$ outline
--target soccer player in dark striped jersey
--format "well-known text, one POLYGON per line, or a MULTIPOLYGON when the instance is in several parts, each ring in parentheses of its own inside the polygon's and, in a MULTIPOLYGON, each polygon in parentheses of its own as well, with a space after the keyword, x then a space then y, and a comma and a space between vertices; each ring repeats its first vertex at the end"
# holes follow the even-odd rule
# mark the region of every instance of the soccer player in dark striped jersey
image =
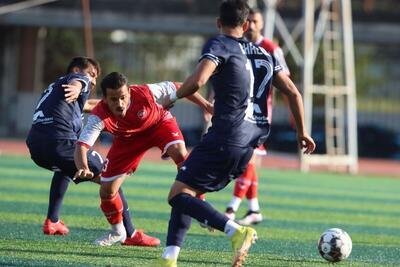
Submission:
MULTIPOLYGON (((85 57, 74 57, 69 64, 65 76, 61 77, 51 84, 41 95, 34 112, 32 125, 26 141, 33 161, 39 166, 54 172, 50 189, 48 212, 42 229, 45 235, 65 235, 69 234, 69 229, 59 217, 61 206, 70 181, 78 183, 86 180, 80 179, 73 179, 76 169, 74 158, 75 145, 82 127, 82 111, 90 111, 99 101, 95 99, 89 99, 90 91, 95 88, 97 78, 100 73, 100 64, 93 59, 85 57)), ((103 167, 103 160, 100 154, 91 149, 88 154, 90 168, 98 177, 103 167)), ((124 196, 124 222, 129 237, 135 230, 131 220, 128 205, 124 196)))
MULTIPOLYGON (((253 153, 254 148, 263 143, 269 134, 269 125, 265 108, 267 99, 265 95, 272 78, 275 74, 274 84, 285 94, 290 98, 290 106, 296 121, 298 140, 300 147, 304 149, 304 153, 311 153, 315 148, 315 143, 305 130, 301 95, 287 76, 282 74, 273 58, 256 58, 253 65, 246 55, 246 49, 253 49, 242 37, 248 26, 247 17, 249 13, 249 8, 245 0, 226 0, 221 3, 217 25, 220 30, 221 34, 209 40, 205 45, 198 64, 193 72, 182 85, 179 91, 170 96, 170 101, 165 103, 166 106, 173 104, 176 100, 194 93, 210 79, 215 93, 214 112, 212 119, 212 125, 200 143, 193 150, 178 173, 169 195, 169 203, 172 208, 168 231, 166 248, 157 266, 177 266, 177 260, 184 238, 193 218, 213 228, 223 232, 232 240, 233 256, 232 266, 241 266, 251 246, 257 238, 257 233, 253 228, 239 225, 216 210, 208 203, 195 197, 206 192, 218 191, 224 188, 229 182, 242 174, 246 167, 253 153), (259 90, 253 91, 254 81, 253 67, 264 71, 264 79, 260 79, 259 90)), ((261 56, 262 52, 255 49, 254 53, 261 56)))

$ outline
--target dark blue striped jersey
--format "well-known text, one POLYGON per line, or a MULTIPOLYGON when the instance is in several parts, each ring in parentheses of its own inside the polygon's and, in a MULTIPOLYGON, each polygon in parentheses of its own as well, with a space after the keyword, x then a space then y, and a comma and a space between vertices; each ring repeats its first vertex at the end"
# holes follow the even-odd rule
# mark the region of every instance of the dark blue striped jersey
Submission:
POLYGON ((215 93, 214 114, 212 120, 212 125, 205 138, 212 138, 220 143, 238 146, 257 146, 265 141, 269 132, 269 124, 267 118, 267 112, 266 108, 267 96, 266 92, 255 93, 254 83, 258 89, 262 83, 270 86, 274 68, 276 63, 265 51, 261 52, 260 48, 252 45, 248 41, 227 36, 219 35, 206 42, 200 60, 206 58, 213 61, 217 65, 217 69, 210 79, 215 93), (253 53, 246 54, 246 52, 252 51, 249 46, 254 47, 257 53, 260 58, 253 57, 253 53), (272 63, 272 68, 260 68, 257 64, 265 64, 272 63), (265 61, 255 61, 256 59, 265 61), (266 103, 261 104, 262 100, 266 103), (257 82, 254 81, 256 76, 257 82))
POLYGON ((250 42, 241 42, 247 57, 251 64, 253 75, 252 89, 250 91, 249 105, 246 111, 246 120, 256 123, 260 127, 269 127, 271 122, 269 111, 272 110, 268 105, 268 98, 271 92, 272 88, 273 76, 278 72, 283 70, 283 68, 275 57, 266 51, 265 49, 250 42))
POLYGON ((28 138, 28 142, 37 138, 41 139, 45 138, 54 139, 65 139, 76 140, 78 137, 82 127, 82 114, 84 105, 88 98, 90 93, 90 84, 89 79, 85 74, 79 73, 72 73, 60 78, 49 86, 42 94, 38 102, 34 112, 32 126, 28 138), (73 80, 77 80, 81 82, 83 87, 80 95, 77 100, 70 103, 66 103, 64 89, 61 85, 70 83, 73 80))

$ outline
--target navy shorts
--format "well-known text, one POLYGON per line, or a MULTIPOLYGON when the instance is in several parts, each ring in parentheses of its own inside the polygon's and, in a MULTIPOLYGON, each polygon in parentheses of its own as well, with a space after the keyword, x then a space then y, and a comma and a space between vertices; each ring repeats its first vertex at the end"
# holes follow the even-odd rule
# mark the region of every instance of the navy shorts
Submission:
MULTIPOLYGON (((39 166, 48 170, 61 172, 62 174, 71 178, 72 179, 77 170, 74 161, 74 152, 76 144, 76 140, 68 140, 64 139, 54 140, 35 140, 30 139, 27 143, 32 160, 39 166)), ((89 150, 87 154, 88 158, 89 169, 93 172, 95 177, 101 173, 103 166, 103 159, 99 153, 93 150, 89 150)), ((78 183, 88 180, 76 179, 73 182, 78 183)))
POLYGON ((184 183, 189 186, 202 192, 209 192, 218 191, 227 186, 229 182, 243 174, 252 156, 254 148, 252 147, 242 147, 232 146, 203 141, 195 147, 184 164, 180 169, 177 175, 176 180, 184 183))

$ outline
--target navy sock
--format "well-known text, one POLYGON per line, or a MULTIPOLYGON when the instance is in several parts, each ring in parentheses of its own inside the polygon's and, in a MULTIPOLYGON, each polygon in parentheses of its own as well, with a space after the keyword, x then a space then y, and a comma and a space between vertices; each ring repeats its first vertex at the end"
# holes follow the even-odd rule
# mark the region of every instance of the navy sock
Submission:
POLYGON ((127 237, 131 237, 135 230, 135 228, 132 222, 128 204, 126 199, 123 193, 122 188, 119 189, 119 194, 123 204, 123 222, 127 235, 127 237))
POLYGON ((166 246, 175 246, 182 247, 182 246, 186 233, 190 227, 191 223, 191 217, 180 212, 177 208, 173 207, 172 206, 168 229, 168 233, 167 237, 166 246))
POLYGON ((185 193, 180 193, 171 199, 169 202, 172 207, 177 209, 180 212, 198 220, 198 221, 203 223, 214 228, 223 232, 226 222, 227 224, 228 218, 216 210, 207 202, 195 197, 185 193))
POLYGON ((63 201, 64 196, 67 190, 70 181, 69 177, 64 175, 60 172, 54 172, 50 188, 49 201, 48 211, 47 216, 52 222, 57 222, 59 219, 59 215, 60 211, 63 201))

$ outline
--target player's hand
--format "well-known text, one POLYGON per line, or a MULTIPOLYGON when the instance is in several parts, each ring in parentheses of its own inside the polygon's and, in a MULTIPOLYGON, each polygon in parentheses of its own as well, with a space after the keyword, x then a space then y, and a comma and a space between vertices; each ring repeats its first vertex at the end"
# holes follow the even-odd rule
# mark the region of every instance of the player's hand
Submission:
POLYGON ((81 92, 81 86, 79 86, 71 84, 63 84, 62 86, 64 89, 64 93, 65 99, 67 103, 71 103, 76 100, 77 100, 81 92))
POLYGON ((300 149, 305 154, 310 154, 315 150, 316 146, 315 142, 314 141, 308 134, 303 134, 305 135, 298 135, 298 137, 297 137, 300 149))
POLYGON ((73 178, 73 180, 77 179, 78 178, 89 180, 94 178, 94 173, 88 169, 80 168, 82 169, 78 169, 73 178))

